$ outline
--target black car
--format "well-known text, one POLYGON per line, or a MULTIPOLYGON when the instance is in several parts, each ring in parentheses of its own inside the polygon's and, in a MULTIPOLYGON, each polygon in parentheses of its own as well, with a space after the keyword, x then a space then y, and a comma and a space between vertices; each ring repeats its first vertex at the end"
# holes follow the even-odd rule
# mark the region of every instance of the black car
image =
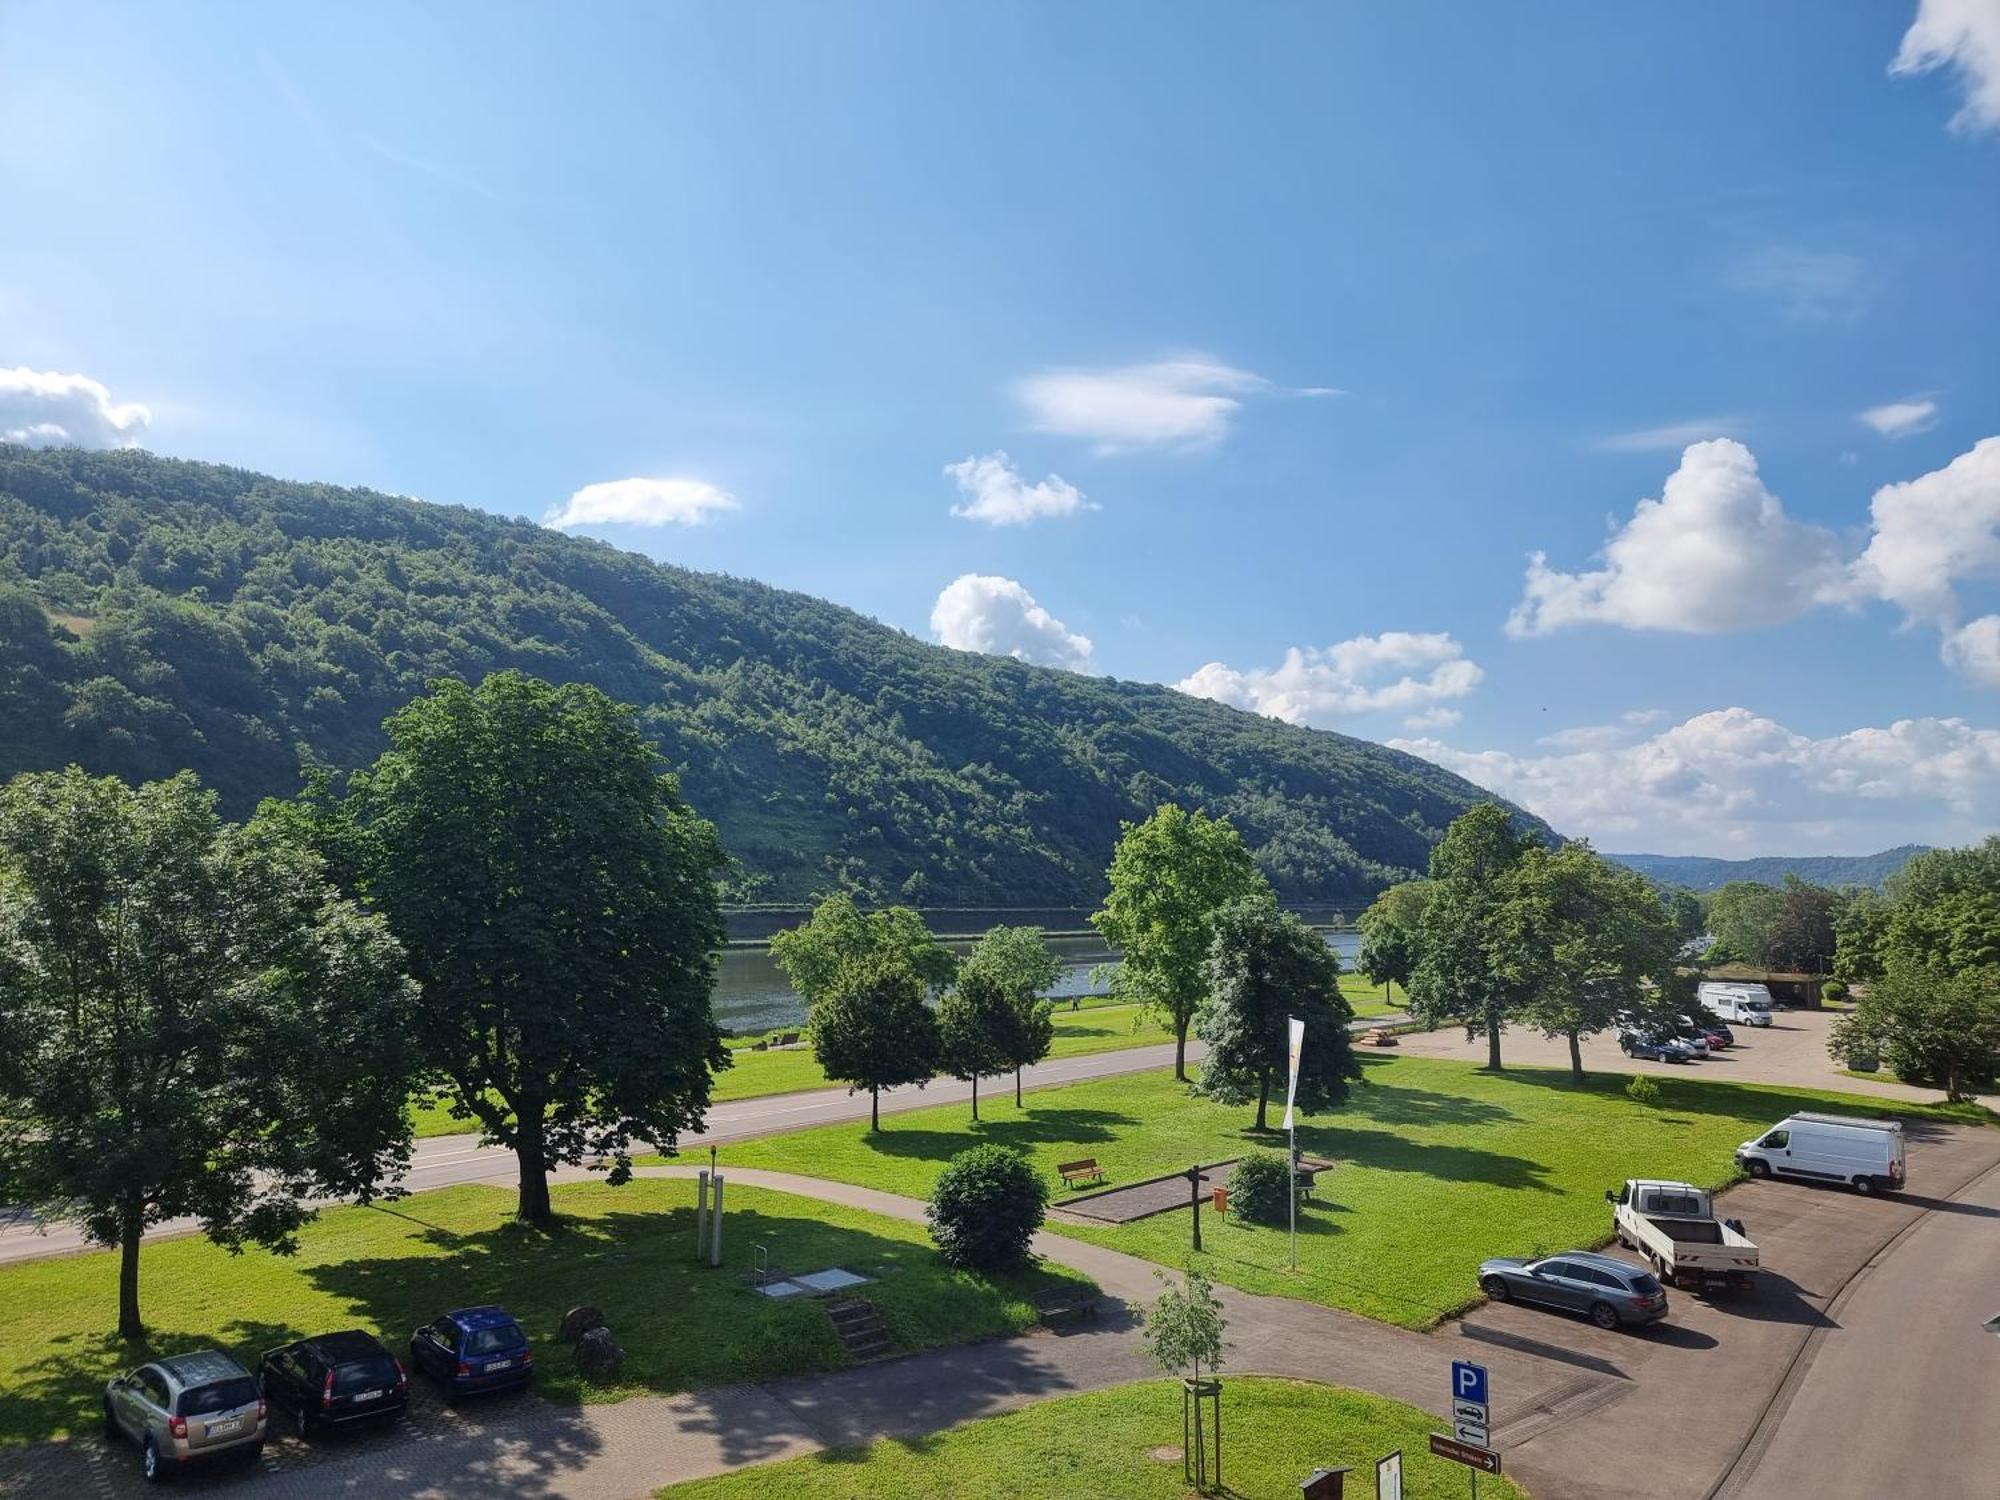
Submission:
POLYGON ((310 1337, 266 1353, 258 1370, 264 1389, 290 1411, 294 1432, 307 1439, 318 1427, 395 1418, 408 1407, 408 1378, 403 1366, 377 1338, 359 1329, 310 1337))

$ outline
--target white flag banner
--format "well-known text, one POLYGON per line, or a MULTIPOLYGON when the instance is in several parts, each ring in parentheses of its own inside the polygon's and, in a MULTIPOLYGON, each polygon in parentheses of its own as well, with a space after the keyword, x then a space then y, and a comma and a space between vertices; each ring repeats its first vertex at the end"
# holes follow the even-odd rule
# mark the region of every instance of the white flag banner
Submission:
POLYGON ((1289 1030, 1289 1075, 1286 1112, 1281 1128, 1289 1132, 1293 1127, 1293 1106, 1297 1088, 1304 1036, 1304 1022, 1297 1018, 1288 1018, 1289 1030))

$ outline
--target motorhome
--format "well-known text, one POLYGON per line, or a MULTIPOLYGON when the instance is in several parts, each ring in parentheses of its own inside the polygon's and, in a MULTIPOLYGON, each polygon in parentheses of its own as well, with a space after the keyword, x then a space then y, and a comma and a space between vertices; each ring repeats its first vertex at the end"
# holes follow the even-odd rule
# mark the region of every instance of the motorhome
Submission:
POLYGON ((1786 1177, 1847 1184, 1863 1194, 1901 1189, 1907 1182, 1903 1127, 1899 1122, 1802 1112, 1786 1118, 1759 1137, 1737 1147, 1737 1164, 1752 1177, 1786 1177))
POLYGON ((1772 999, 1766 986, 1760 983, 1704 981, 1698 985, 1697 1001, 1721 1020, 1756 1027, 1769 1027, 1772 1023, 1772 999))

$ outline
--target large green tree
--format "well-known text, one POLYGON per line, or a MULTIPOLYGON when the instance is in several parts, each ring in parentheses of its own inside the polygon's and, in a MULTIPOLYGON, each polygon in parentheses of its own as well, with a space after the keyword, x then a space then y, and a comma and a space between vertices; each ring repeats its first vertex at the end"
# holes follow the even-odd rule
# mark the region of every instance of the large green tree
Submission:
POLYGON ((1522 985, 1491 961, 1494 916, 1504 896, 1503 880, 1535 841, 1520 832, 1507 808, 1487 802, 1466 812, 1453 822, 1431 856, 1429 889, 1417 931, 1417 957, 1408 986, 1414 1013, 1431 1024, 1462 1019, 1470 1035, 1483 1030, 1488 1042, 1488 1068, 1501 1068, 1501 1033, 1522 1001, 1522 985))
POLYGON ((1823 975, 1831 972, 1837 944, 1836 928, 1847 897, 1831 888, 1803 880, 1795 874, 1787 873, 1779 890, 1777 910, 1766 939, 1763 961, 1773 969, 1823 975))
POLYGON ((964 959, 960 976, 982 973, 1000 985, 1016 1015, 1008 1036, 1009 1054, 1004 1065, 1014 1071, 1017 1108, 1021 1103, 1022 1069, 1046 1059, 1053 1041, 1052 1003, 1047 997, 1062 975, 1063 961, 1049 946, 1040 927, 997 925, 982 935, 964 959))
POLYGON ((822 899, 806 922, 774 934, 770 945, 771 957, 801 997, 811 1006, 831 990, 842 969, 860 960, 881 959, 907 967, 916 974, 934 996, 951 984, 959 961, 951 951, 938 943, 919 913, 901 905, 864 913, 850 894, 843 892, 822 899))
POLYGON ((231 1250, 248 1243, 288 1252, 319 1197, 368 1198, 408 1165, 413 989, 386 923, 340 896, 316 856, 264 825, 225 826, 191 773, 135 789, 75 770, 18 777, 0 791, 0 1199, 76 1222, 93 1241, 119 1248, 118 1331, 129 1340, 142 1337, 138 1248, 147 1227, 186 1215, 231 1250))
POLYGON ((1764 967, 1770 962, 1772 939, 1783 910, 1783 897, 1778 889, 1758 882, 1737 880, 1721 886, 1707 897, 1707 930, 1714 942, 1711 958, 1717 961, 1736 961, 1764 967))
POLYGON ((1943 1088, 1951 1101, 1965 1100, 2000 1074, 2000 970, 1987 965, 1953 971, 1905 958, 1891 962, 1881 977, 1871 981, 1852 1014, 1838 1018, 1828 1032, 1828 1051, 1840 1061, 1864 1050, 1885 1057, 1900 1077, 1943 1088))
POLYGON ((683 1131, 698 1130, 710 1098, 711 1074, 729 1063, 709 1002, 722 935, 715 880, 725 861, 713 827, 686 804, 641 734, 634 713, 591 686, 553 684, 508 671, 472 687, 448 680, 389 719, 390 750, 353 782, 348 799, 365 896, 390 919, 423 992, 415 1031, 426 1066, 455 1112, 479 1121, 484 1138, 511 1148, 519 1159, 519 1217, 537 1225, 551 1223, 547 1173, 557 1165, 604 1158, 614 1183, 628 1180, 634 1141, 671 1152, 683 1131))
POLYGON ((1122 954, 1113 979, 1117 992, 1155 1008, 1175 1032, 1175 1078, 1187 1082, 1185 1056, 1188 1028, 1206 992, 1206 964, 1213 918, 1223 905, 1266 888, 1239 834, 1229 822, 1166 802, 1142 823, 1126 824, 1108 870, 1109 893, 1091 920, 1107 943, 1122 954))
POLYGON ((1288 1077, 1290 1017, 1306 1026, 1295 1102, 1307 1114, 1327 1109, 1345 1100, 1350 1081, 1362 1073, 1346 1026, 1354 1013, 1339 991, 1339 959, 1318 935, 1295 915, 1280 910, 1272 896, 1262 893, 1234 901, 1215 915, 1207 968, 1207 997, 1196 1016, 1195 1031, 1208 1046, 1195 1092, 1229 1105, 1256 1100, 1255 1130, 1267 1130, 1267 1108, 1274 1091, 1283 1094, 1288 1077))
POLYGON ((1386 1001, 1390 984, 1396 984, 1408 989, 1415 968, 1421 919, 1428 894, 1427 881, 1408 881, 1391 887, 1380 894, 1358 919, 1359 943, 1356 968, 1374 984, 1383 985, 1386 1001))
POLYGON ((1489 922, 1488 953, 1494 970, 1514 992, 1518 1019, 1549 1036, 1566 1038, 1574 1080, 1584 1081, 1580 1038, 1612 1027, 1624 1014, 1673 1012, 1684 1003, 1685 984, 1676 976, 1676 957, 1683 941, 1671 912, 1641 875, 1598 857, 1584 841, 1574 841, 1554 850, 1534 844, 1501 877, 1499 898, 1489 922))
POLYGON ((865 951, 840 963, 810 1011, 811 1040, 815 1056, 827 1077, 870 1092, 870 1131, 880 1130, 879 1100, 880 1090, 913 1083, 920 1088, 935 1074, 941 1057, 937 1018, 927 1002, 925 977, 897 950, 865 951))
POLYGON ((971 1115, 977 1122, 979 1078, 1004 1071, 1024 1047, 1017 1034, 1021 1017, 999 982, 983 970, 967 969, 941 999, 937 1009, 938 1057, 944 1071, 971 1084, 971 1115))

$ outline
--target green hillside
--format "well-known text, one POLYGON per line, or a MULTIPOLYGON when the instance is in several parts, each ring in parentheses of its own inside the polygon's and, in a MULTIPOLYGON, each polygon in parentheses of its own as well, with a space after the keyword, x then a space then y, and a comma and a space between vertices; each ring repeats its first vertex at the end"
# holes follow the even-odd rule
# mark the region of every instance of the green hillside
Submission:
POLYGON ((1863 886, 1878 888, 1927 846, 1912 844, 1862 856, 1773 856, 1733 859, 1645 854, 1610 854, 1606 856, 1660 882, 1700 891, 1717 889, 1733 881, 1746 881, 1778 887, 1788 874, 1828 887, 1863 886))
POLYGON ((592 683, 635 705, 696 807, 715 820, 739 865, 729 891, 735 900, 798 900, 847 883, 871 895, 942 905, 1093 903, 1118 826, 1170 798, 1232 817, 1285 897, 1349 902, 1423 867, 1429 844, 1453 816, 1485 793, 1435 766, 1365 741, 1280 724, 1154 685, 1087 677, 934 647, 818 598, 668 566, 589 540, 481 512, 128 452, 0 448, 0 775, 72 762, 139 780, 192 766, 239 815, 263 795, 296 790, 302 753, 348 769, 380 751, 382 719, 439 675, 475 678, 504 667, 592 683))

